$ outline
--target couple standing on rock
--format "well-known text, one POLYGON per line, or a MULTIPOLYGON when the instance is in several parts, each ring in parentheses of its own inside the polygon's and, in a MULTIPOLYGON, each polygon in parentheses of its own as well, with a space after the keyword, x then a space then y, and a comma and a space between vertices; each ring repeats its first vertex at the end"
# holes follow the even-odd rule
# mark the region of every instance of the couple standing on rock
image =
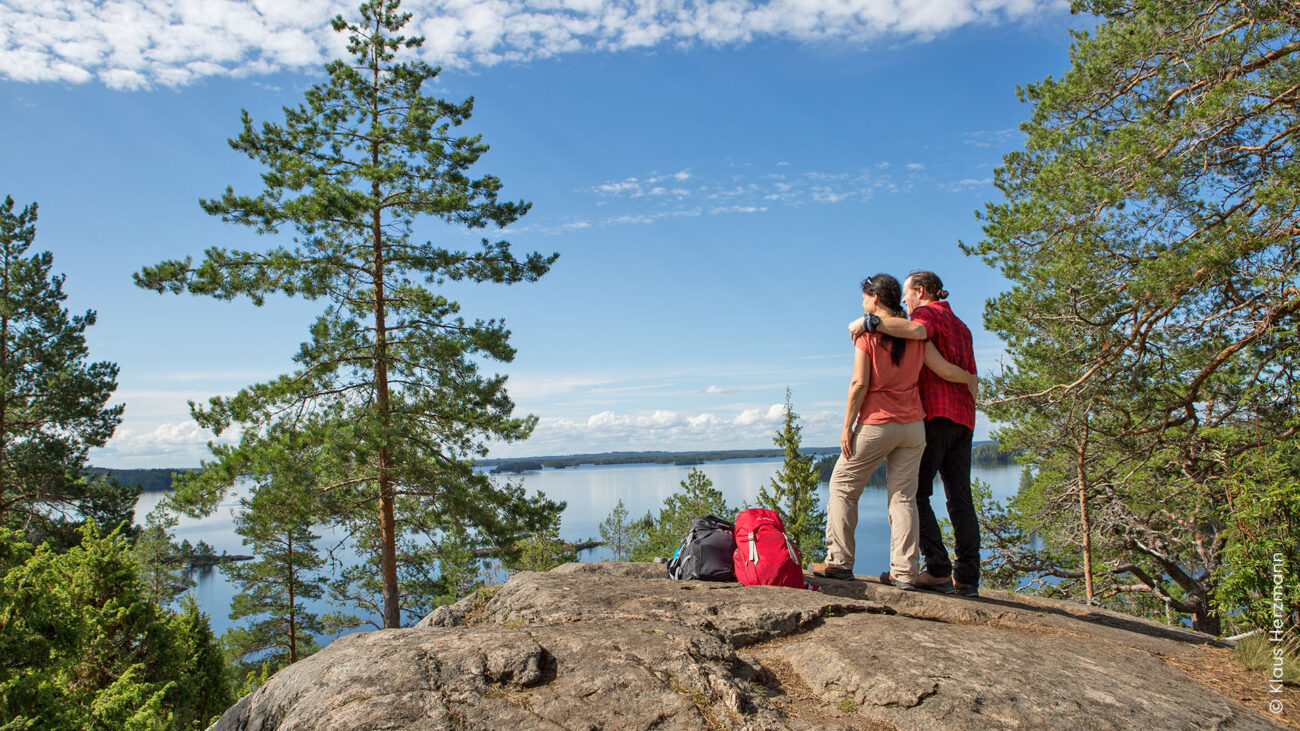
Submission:
POLYGON ((878 274, 861 282, 864 317, 849 325, 855 348, 855 361, 847 399, 840 454, 830 481, 830 497, 827 514, 827 562, 813 564, 814 574, 827 578, 853 580, 858 499, 870 476, 883 459, 887 465, 888 514, 891 533, 889 570, 880 579, 906 591, 921 589, 978 597, 979 565, 979 529, 970 489, 971 449, 978 381, 970 331, 953 313, 939 277, 930 271, 915 271, 901 285, 889 274, 878 274), (955 538, 956 566, 950 561, 930 502, 935 474, 942 476, 955 538), (921 573, 918 557, 923 552, 927 569, 921 573))

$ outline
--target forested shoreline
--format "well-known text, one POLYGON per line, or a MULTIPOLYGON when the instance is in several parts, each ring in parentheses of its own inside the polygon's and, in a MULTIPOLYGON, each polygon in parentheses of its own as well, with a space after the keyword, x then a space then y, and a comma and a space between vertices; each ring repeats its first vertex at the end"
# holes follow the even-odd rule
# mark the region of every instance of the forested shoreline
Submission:
MULTIPOLYGON (((484 467, 493 467, 493 473, 520 473, 545 469, 562 469, 584 465, 669 464, 691 466, 707 462, 737 459, 761 459, 781 457, 783 453, 777 449, 752 449, 748 450, 730 450, 613 452, 519 458, 492 458, 479 460, 475 463, 484 467)), ((199 472, 198 468, 163 468, 129 469, 90 467, 85 472, 90 477, 107 476, 124 485, 140 485, 143 492, 159 492, 171 490, 175 474, 199 472)), ((1001 452, 996 441, 976 442, 972 452, 972 464, 984 467, 1014 464, 1014 453, 1001 452)), ((812 447, 801 450, 805 454, 816 456, 831 455, 830 463, 832 467, 838 447, 812 447)), ((829 471, 821 475, 824 482, 829 476, 829 471)), ((820 469, 824 459, 818 463, 820 469)))

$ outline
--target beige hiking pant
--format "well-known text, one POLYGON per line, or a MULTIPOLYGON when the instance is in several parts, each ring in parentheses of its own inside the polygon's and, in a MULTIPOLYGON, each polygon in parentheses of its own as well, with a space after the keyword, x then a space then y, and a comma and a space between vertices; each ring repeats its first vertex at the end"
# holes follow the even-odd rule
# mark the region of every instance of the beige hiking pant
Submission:
POLYGON ((830 480, 826 538, 828 567, 852 570, 854 566, 855 544, 854 534, 858 523, 858 500, 870 476, 882 460, 886 460, 890 541, 890 573, 892 578, 912 582, 919 572, 919 519, 915 500, 920 461, 926 444, 924 422, 920 420, 908 423, 858 424, 855 428, 852 458, 839 457, 830 480))

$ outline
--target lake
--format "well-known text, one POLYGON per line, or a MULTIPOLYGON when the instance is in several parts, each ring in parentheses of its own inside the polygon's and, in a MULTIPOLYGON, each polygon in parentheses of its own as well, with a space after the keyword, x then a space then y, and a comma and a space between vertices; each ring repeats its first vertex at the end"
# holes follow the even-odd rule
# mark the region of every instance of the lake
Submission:
MULTIPOLYGON (((654 464, 628 464, 547 469, 518 476, 530 493, 544 492, 549 498, 566 502, 560 533, 564 539, 574 541, 600 537, 598 527, 621 499, 633 518, 662 507, 664 500, 678 489, 692 467, 654 464)), ((867 487, 860 500, 855 572, 875 574, 888 568, 889 532, 884 488, 867 487)), ((780 457, 707 462, 698 466, 724 495, 729 506, 753 500, 781 466, 780 457)), ((218 552, 249 553, 233 529, 233 515, 238 505, 238 495, 231 495, 212 516, 197 520, 182 517, 174 532, 177 540, 206 541, 218 552)), ((219 635, 229 627, 228 608, 236 590, 216 567, 194 570, 194 593, 202 610, 209 614, 213 631, 219 635)), ((994 498, 1001 500, 1014 494, 1019 487, 1019 465, 972 469, 972 476, 990 485, 994 498)), ((136 522, 143 523, 144 517, 165 495, 165 493, 143 493, 136 507, 136 522)), ((937 481, 932 505, 940 518, 946 516, 941 483, 937 481)), ((611 554, 603 547, 581 553, 580 561, 607 560, 611 554)), ((308 607, 316 612, 332 610, 326 601, 308 607)), ((821 500, 824 508, 829 488, 824 482, 821 486, 821 500)), ((317 544, 322 550, 330 543, 327 533, 317 544)))

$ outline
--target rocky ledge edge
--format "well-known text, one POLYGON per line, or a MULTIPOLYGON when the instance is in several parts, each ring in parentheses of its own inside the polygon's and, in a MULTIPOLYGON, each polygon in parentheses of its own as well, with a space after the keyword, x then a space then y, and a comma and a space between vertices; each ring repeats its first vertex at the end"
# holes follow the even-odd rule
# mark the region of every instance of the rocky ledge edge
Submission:
POLYGON ((222 731, 489 728, 566 729, 967 729, 972 728, 1099 729, 1281 729, 1260 713, 1222 696, 1185 673, 1218 643, 1210 636, 1092 607, 985 589, 978 599, 899 590, 869 581, 820 580, 822 591, 667 580, 660 565, 616 563, 567 564, 545 573, 520 573, 495 590, 440 608, 413 628, 347 635, 279 673, 228 710, 212 727, 222 731))

